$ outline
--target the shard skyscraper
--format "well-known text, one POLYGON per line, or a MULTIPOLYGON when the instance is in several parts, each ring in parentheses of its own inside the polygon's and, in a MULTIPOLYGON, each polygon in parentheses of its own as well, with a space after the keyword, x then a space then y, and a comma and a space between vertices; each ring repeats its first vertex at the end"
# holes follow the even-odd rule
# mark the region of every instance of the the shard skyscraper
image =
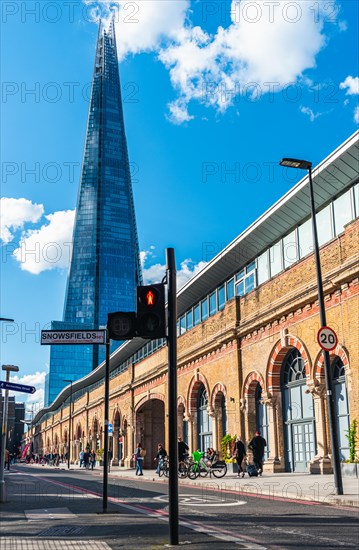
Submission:
MULTIPOLYGON (((64 307, 63 322, 52 322, 52 330, 91 328, 106 325, 108 312, 117 311, 136 311, 136 286, 141 282, 141 273, 133 197, 123 114, 114 24, 113 20, 107 30, 101 23, 99 29, 81 177, 73 237, 73 248, 64 307)), ((51 346, 50 369, 45 386, 45 406, 49 405, 61 390, 69 383, 63 380, 77 380, 98 366, 104 357, 104 350, 98 346, 58 346, 51 346)))

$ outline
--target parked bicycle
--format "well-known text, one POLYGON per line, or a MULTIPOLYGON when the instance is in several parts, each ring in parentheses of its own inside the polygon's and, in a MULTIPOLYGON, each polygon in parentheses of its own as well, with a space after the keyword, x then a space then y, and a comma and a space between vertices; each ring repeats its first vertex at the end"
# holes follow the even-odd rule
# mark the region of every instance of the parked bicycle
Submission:
POLYGON ((158 473, 159 477, 163 476, 164 475, 165 477, 169 477, 169 464, 168 455, 161 460, 160 461, 158 467, 158 473))
POLYGON ((186 454, 183 461, 180 461, 178 467, 178 477, 181 479, 185 479, 188 475, 188 471, 190 467, 193 463, 193 461, 189 454, 186 454))
POLYGON ((193 461, 188 470, 188 477, 191 479, 195 479, 200 476, 205 478, 209 474, 217 478, 221 478, 225 476, 227 472, 227 467, 226 463, 215 458, 213 462, 206 462, 204 459, 204 452, 198 451, 192 452, 193 461))

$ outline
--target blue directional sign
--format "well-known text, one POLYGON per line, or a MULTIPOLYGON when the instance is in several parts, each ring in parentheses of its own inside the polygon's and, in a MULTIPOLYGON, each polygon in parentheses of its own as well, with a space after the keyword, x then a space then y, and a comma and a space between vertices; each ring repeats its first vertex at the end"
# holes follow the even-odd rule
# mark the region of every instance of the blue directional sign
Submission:
POLYGON ((21 384, 11 383, 13 382, 0 381, 0 389, 15 391, 23 393, 27 393, 32 394, 36 392, 36 388, 32 386, 29 386, 21 384))
POLYGON ((109 435, 112 435, 113 431, 113 427, 112 423, 109 423, 108 426, 108 431, 109 435))

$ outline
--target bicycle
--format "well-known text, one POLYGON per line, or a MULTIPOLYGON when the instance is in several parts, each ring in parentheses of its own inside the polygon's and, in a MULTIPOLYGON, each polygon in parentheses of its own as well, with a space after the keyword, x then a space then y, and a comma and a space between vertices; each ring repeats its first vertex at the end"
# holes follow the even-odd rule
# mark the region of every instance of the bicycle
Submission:
POLYGON ((193 460, 189 457, 189 453, 184 456, 184 460, 180 461, 178 467, 178 477, 179 479, 183 479, 187 477, 188 475, 188 471, 190 467, 193 463, 193 460))
POLYGON ((192 454, 194 462, 190 466, 188 470, 188 477, 191 479, 195 479, 200 476, 205 478, 209 474, 217 478, 221 478, 225 476, 227 472, 227 466, 224 461, 220 461, 215 459, 213 463, 208 464, 204 459, 204 452, 196 451, 192 454))
POLYGON ((158 472, 159 477, 161 477, 163 475, 166 477, 170 476, 169 475, 169 461, 167 456, 161 460, 159 461, 158 472))

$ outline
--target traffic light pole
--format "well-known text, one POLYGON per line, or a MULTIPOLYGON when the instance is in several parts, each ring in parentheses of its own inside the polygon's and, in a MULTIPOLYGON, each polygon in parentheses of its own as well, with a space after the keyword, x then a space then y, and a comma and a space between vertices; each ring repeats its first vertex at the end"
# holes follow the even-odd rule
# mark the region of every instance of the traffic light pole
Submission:
POLYGON ((109 377, 110 371, 109 367, 110 361, 110 343, 109 332, 107 329, 106 334, 106 350, 105 373, 105 378, 104 413, 104 444, 103 467, 103 513, 107 513, 108 495, 108 452, 109 446, 108 435, 109 413, 109 377))
POLYGON ((176 273, 175 254, 173 248, 166 248, 167 272, 168 296, 168 334, 167 338, 168 346, 168 400, 169 422, 169 457, 170 461, 169 476, 169 513, 170 545, 179 545, 179 515, 178 492, 178 454, 177 431, 177 335, 176 331, 177 321, 176 280, 176 273))

